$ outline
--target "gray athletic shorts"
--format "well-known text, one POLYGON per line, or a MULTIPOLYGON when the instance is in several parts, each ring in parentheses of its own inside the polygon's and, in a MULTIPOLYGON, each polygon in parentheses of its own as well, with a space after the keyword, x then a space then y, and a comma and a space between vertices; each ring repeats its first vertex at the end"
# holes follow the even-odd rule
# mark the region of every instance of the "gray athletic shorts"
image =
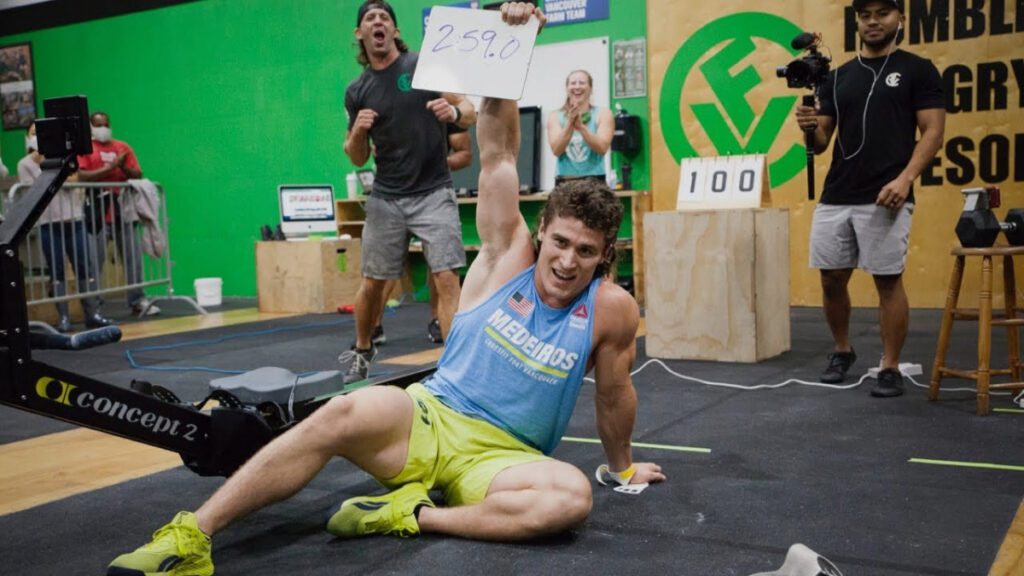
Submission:
POLYGON ((362 276, 377 279, 396 279, 402 276, 405 255, 408 250, 410 237, 414 235, 421 240, 428 266, 434 272, 456 269, 465 266, 466 260, 462 239, 460 218, 454 190, 448 186, 429 193, 397 198, 374 195, 369 196, 365 205, 366 221, 362 236, 362 276))
POLYGON ((896 211, 876 205, 839 205, 819 204, 814 212, 810 237, 810 267, 823 269, 846 269, 859 268, 873 275, 896 275, 904 272, 914 205, 908 203, 896 211))

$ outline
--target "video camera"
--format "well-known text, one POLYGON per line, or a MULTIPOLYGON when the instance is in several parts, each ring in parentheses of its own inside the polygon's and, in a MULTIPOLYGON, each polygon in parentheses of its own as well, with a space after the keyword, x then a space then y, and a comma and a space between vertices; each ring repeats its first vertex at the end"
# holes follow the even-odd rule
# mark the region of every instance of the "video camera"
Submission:
POLYGON ((806 50, 807 54, 791 62, 787 65, 778 67, 775 72, 779 78, 785 78, 789 88, 809 88, 813 90, 827 79, 830 70, 831 58, 822 54, 819 50, 821 43, 821 34, 804 32, 794 38, 791 42, 791 47, 796 50, 806 50))
MULTIPOLYGON (((818 88, 826 81, 830 70, 831 58, 822 54, 818 49, 822 44, 821 35, 817 33, 803 32, 795 37, 791 42, 791 47, 796 50, 807 50, 804 56, 776 69, 777 76, 786 79, 789 88, 808 88, 817 93, 818 88)), ((814 149, 815 143, 814 128, 805 128, 804 137, 806 150, 808 194, 808 200, 814 200, 814 149)), ((804 95, 801 104, 806 107, 816 107, 815 95, 804 95)))

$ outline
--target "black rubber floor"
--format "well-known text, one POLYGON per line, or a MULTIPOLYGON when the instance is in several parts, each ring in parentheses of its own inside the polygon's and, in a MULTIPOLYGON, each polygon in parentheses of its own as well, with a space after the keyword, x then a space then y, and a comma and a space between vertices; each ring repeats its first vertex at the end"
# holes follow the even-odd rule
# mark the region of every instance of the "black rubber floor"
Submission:
MULTIPOLYGON (((594 485, 595 509, 583 530, 530 544, 493 544, 430 536, 407 540, 385 537, 340 542, 323 531, 324 514, 344 498, 379 490, 369 477, 344 461, 333 462, 296 498, 252 515, 215 537, 214 554, 218 575, 456 574, 603 574, 744 575, 779 567, 790 544, 800 541, 830 558, 846 575, 985 575, 1021 501, 1024 471, 914 464, 912 458, 1024 466, 1019 448, 1024 414, 1001 411, 979 419, 972 392, 944 392, 939 402, 928 403, 925 390, 911 386, 904 397, 886 400, 870 398, 866 384, 846 392, 796 385, 751 393, 678 379, 656 364, 634 376, 640 404, 634 441, 662 446, 635 449, 636 459, 660 462, 671 479, 634 497, 594 485), (708 448, 710 454, 671 450, 678 446, 708 448)), ((178 510, 195 508, 222 483, 179 468, 0 518, 2 574, 100 574, 113 556, 138 546, 178 510)), ((330 368, 337 353, 351 342, 351 320, 336 316, 315 316, 136 341, 82 354, 48 353, 46 359, 122 385, 137 377, 168 385, 187 397, 201 394, 211 374, 162 372, 129 369, 123 350, 312 323, 338 324, 180 349, 136 353, 136 361, 162 366, 208 366, 245 369, 263 365, 282 365, 295 371, 330 368)), ((665 366, 688 376, 747 385, 776 383, 792 377, 815 381, 831 344, 819 309, 793 309, 793 351, 756 365, 673 361, 665 366)), ((429 347, 424 329, 430 314, 424 305, 411 305, 384 321, 390 342, 381 349, 384 371, 387 359, 429 347)), ((904 361, 922 363, 927 377, 933 358, 939 311, 914 311, 904 361)), ((851 331, 860 359, 852 371, 861 375, 881 355, 874 310, 856 310, 851 331)), ((48 419, 4 408, 0 413, 0 437, 6 442, 52 431, 48 419)), ((599 445, 564 440, 554 455, 590 473, 604 460, 599 445)), ((596 438, 592 387, 586 386, 566 435, 586 439, 596 438)), ((966 368, 974 364, 975 335, 967 324, 956 329, 951 358, 966 368)), ((998 334, 993 363, 1005 355, 1005 339, 998 334)), ((1014 408, 1005 395, 993 399, 994 408, 1014 408)), ((646 362, 642 344, 637 366, 646 362)))

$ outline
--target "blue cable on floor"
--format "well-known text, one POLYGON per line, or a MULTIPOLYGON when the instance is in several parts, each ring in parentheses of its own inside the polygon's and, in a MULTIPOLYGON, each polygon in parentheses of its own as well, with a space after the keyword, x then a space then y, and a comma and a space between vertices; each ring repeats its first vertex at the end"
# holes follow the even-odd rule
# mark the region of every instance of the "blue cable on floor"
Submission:
MULTIPOLYGON (((337 326, 351 322, 350 317, 338 321, 305 324, 236 334, 213 339, 186 341, 167 345, 151 346, 134 349, 126 349, 125 354, 130 366, 134 369, 139 369, 168 372, 189 372, 193 371, 235 375, 244 373, 249 370, 229 370, 198 366, 186 367, 178 367, 140 364, 135 359, 134 354, 151 351, 167 350, 197 346, 215 345, 234 339, 254 337, 289 332, 293 332, 316 328, 337 326)), ((318 371, 310 371, 298 375, 301 377, 316 373, 318 371)))

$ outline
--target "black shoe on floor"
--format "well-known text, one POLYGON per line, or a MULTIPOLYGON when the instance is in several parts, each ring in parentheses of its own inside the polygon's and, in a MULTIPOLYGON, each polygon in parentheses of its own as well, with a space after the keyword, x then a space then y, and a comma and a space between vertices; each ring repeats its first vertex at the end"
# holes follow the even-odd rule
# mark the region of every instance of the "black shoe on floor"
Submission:
POLYGON ((429 322, 427 327, 429 340, 433 343, 438 344, 443 343, 442 331, 438 319, 434 318, 429 322))
POLYGON ((820 382, 832 384, 842 383, 845 379, 846 374, 857 358, 855 351, 851 348, 850 352, 833 352, 829 354, 828 359, 829 363, 827 368, 819 377, 820 382))
POLYGON ((98 312, 85 318, 85 324, 87 329, 100 328, 116 324, 113 321, 100 315, 98 312))
POLYGON ((878 371, 876 383, 870 391, 870 395, 874 397, 896 397, 904 394, 903 376, 897 369, 891 368, 878 371))
POLYGON ((384 332, 382 325, 377 325, 374 329, 371 336, 371 341, 373 345, 381 345, 387 343, 387 338, 384 332))

